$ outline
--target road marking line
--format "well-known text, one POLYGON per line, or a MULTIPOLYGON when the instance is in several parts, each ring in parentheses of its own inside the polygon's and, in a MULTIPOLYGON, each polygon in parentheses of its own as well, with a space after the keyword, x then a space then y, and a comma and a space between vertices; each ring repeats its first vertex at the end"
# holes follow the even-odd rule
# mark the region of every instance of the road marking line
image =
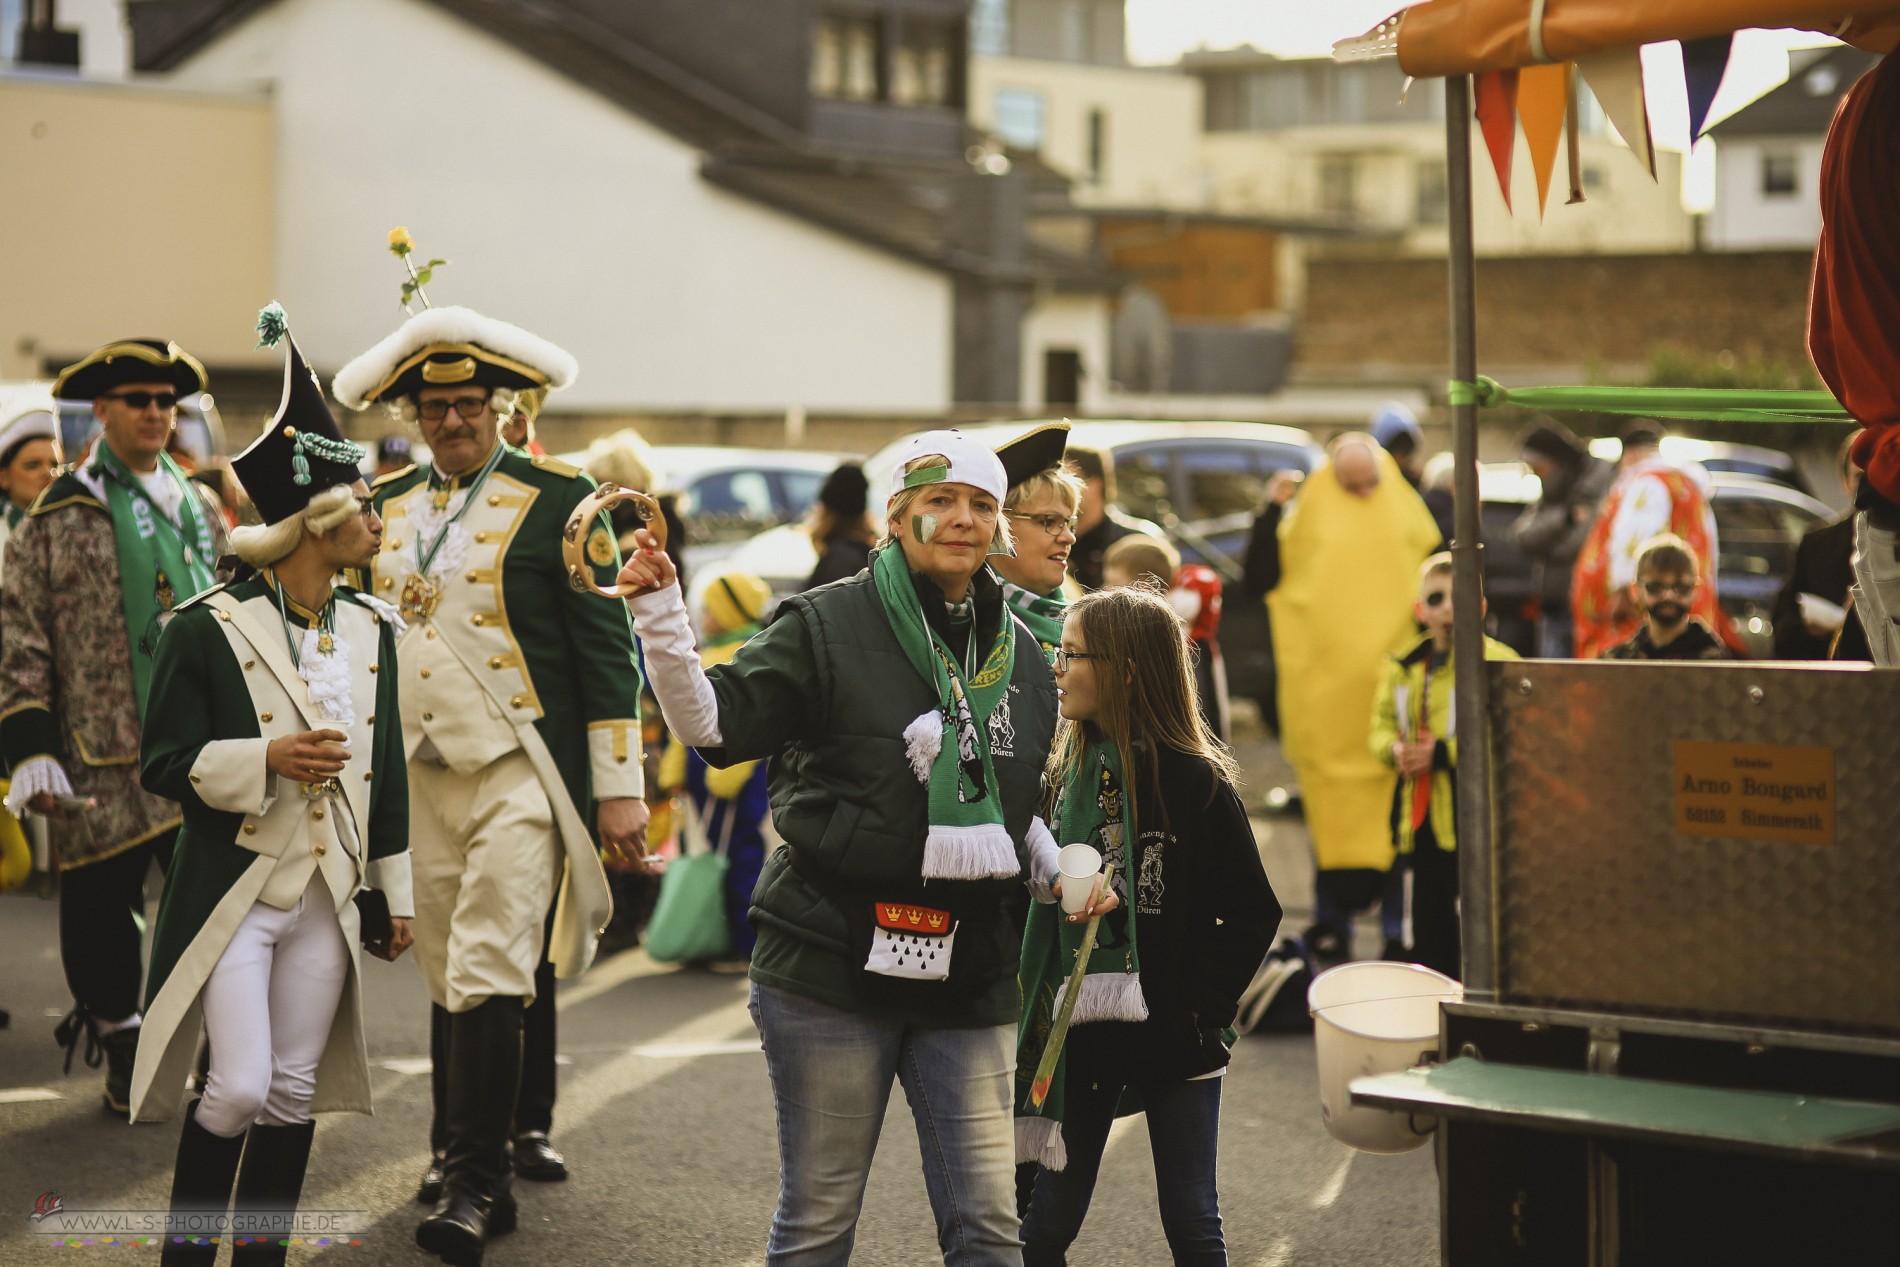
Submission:
POLYGON ((1311 1203, 1312 1209, 1321 1210, 1330 1208, 1341 1195, 1356 1153, 1348 1151, 1328 1181, 1316 1194, 1311 1203))
POLYGON ((634 947, 620 952, 593 966, 579 983, 556 991, 556 1011, 564 1011, 601 996, 630 981, 645 977, 673 973, 681 970, 680 965, 660 963, 651 959, 642 947, 634 947))
POLYGON ((656 1059, 676 1059, 715 1055, 762 1053, 762 1046, 758 1038, 726 1041, 714 1041, 690 1043, 656 1044, 647 1044, 630 1048, 630 1054, 656 1059))
POLYGON ((0 1089, 0 1104, 36 1102, 58 1100, 64 1098, 60 1092, 48 1088, 30 1087, 0 1089))
POLYGON ((1257 1262, 1256 1267, 1286 1267, 1292 1261, 1293 1245, 1288 1238, 1282 1237, 1271 1246, 1265 1255, 1257 1262))

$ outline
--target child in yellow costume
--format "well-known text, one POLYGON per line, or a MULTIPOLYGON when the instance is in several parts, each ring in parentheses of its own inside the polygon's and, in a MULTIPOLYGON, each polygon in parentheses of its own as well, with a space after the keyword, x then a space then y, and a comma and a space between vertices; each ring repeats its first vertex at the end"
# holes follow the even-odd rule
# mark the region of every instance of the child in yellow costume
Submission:
POLYGON ((1316 862, 1316 924, 1339 935, 1342 952, 1350 949, 1348 913, 1375 898, 1384 882, 1374 874, 1389 870, 1394 854, 1388 819, 1395 775, 1372 755, 1368 742, 1373 700, 1386 658, 1416 637, 1410 611, 1420 565, 1439 542, 1439 532, 1426 506, 1401 475, 1392 459, 1367 437, 1354 433, 1337 439, 1278 526, 1279 581, 1268 597, 1273 629, 1283 749, 1296 770, 1316 862))

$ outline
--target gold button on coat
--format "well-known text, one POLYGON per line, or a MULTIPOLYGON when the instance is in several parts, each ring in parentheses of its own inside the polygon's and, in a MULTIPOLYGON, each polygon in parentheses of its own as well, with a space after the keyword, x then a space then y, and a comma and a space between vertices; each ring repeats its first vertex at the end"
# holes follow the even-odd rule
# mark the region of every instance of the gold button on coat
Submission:
POLYGON ((314 854, 320 857, 326 854, 327 850, 326 846, 319 844, 313 848, 314 854))
POLYGON ((242 829, 245 834, 250 835, 254 835, 257 829, 254 824, 246 823, 242 829))
MULTIPOLYGON (((325 816, 324 811, 320 808, 313 810, 313 817, 318 820, 322 820, 325 816)), ((322 852, 322 846, 318 846, 318 852, 322 852)))
POLYGON ((422 720, 426 722, 433 720, 433 713, 425 711, 422 715, 422 720))
POLYGON ((521 694, 517 694, 511 698, 510 705, 514 708, 522 708, 528 703, 527 696, 521 694))
POLYGON ((419 672, 419 677, 426 679, 432 676, 432 671, 428 667, 424 667, 419 672))
POLYGON ((273 719, 273 712, 265 711, 260 716, 260 720, 265 723, 270 723, 273 719))

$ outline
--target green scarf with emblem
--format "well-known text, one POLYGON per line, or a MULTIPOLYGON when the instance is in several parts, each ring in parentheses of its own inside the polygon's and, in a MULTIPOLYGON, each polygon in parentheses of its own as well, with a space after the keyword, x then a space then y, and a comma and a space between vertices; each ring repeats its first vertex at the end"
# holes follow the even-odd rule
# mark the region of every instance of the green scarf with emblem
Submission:
POLYGON ((1067 603, 1060 585, 1050 595, 1040 596, 1005 579, 1001 584, 1004 600, 1017 614, 1042 647, 1046 656, 1051 657, 1060 644, 1067 603))
POLYGON ((990 716, 1006 696, 1013 670, 1014 622, 1005 615, 992 642, 968 681, 955 653, 927 622, 901 547, 892 542, 874 554, 871 571, 887 619, 913 669, 934 689, 939 704, 910 723, 903 735, 913 772, 928 789, 928 828, 922 873, 925 879, 974 879, 1012 877, 1021 871, 1015 845, 1007 829, 988 742, 990 716))
POLYGON ((113 529, 121 582, 121 596, 139 713, 143 720, 159 631, 178 604, 215 584, 214 540, 186 474, 167 454, 159 454, 159 471, 177 484, 181 497, 177 524, 155 505, 141 482, 101 438, 90 466, 103 485, 113 529))
MULTIPOLYGON (((1058 792, 1054 818, 1057 843, 1085 843, 1094 846, 1115 870, 1110 884, 1122 904, 1100 922, 1070 1023, 1145 1020, 1148 1011, 1140 981, 1131 873, 1137 864, 1134 804, 1114 744, 1100 741, 1089 746, 1079 766, 1058 792)), ((1069 923, 1059 903, 1032 902, 1026 923, 1019 978, 1023 1002, 1018 1041, 1015 1109, 1017 1162, 1035 1161, 1052 1170, 1065 1169, 1067 1158, 1061 1132, 1067 1052, 1059 1056, 1051 1089, 1040 1108, 1030 1108, 1030 1092, 1087 931, 1087 922, 1069 923)))

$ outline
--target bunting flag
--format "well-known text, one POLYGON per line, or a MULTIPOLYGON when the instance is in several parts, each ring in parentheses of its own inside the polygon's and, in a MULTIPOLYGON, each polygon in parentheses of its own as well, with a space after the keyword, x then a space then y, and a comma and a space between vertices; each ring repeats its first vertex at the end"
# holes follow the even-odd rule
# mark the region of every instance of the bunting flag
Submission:
POLYGON ((1682 41, 1681 46, 1688 102, 1689 140, 1691 147, 1702 135, 1713 101, 1720 89, 1729 63, 1733 42, 1733 32, 1709 37, 1682 41))
POLYGON ((1632 47, 1575 58, 1577 67, 1626 145, 1655 180, 1656 176, 1655 154, 1650 128, 1640 48, 1632 47))
POLYGON ((1528 66, 1518 73, 1517 113, 1522 125, 1536 182, 1540 219, 1546 207, 1549 188, 1564 127, 1569 64, 1528 66))
POLYGON ((1511 179, 1516 127, 1516 102, 1518 90, 1519 70, 1486 71, 1475 77, 1475 115, 1480 125, 1500 186, 1507 209, 1511 207, 1511 179))

